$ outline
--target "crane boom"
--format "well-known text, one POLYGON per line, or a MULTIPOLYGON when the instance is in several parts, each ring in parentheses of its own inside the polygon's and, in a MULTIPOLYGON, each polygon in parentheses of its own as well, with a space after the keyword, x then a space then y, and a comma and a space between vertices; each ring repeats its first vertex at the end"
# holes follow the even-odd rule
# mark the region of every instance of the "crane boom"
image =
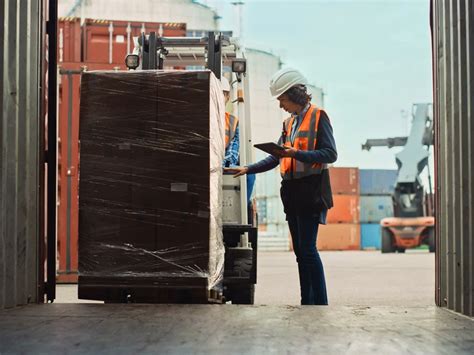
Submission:
POLYGON ((424 170, 428 163, 429 154, 429 147, 433 141, 433 124, 429 113, 431 104, 414 104, 414 108, 413 119, 409 137, 398 137, 382 139, 369 139, 362 145, 362 149, 369 150, 373 147, 378 146, 384 146, 390 148, 397 146, 403 146, 403 149, 395 155, 396 161, 398 168, 398 172, 395 190, 393 198, 394 204, 394 215, 397 217, 414 217, 423 216, 424 212, 423 203, 424 190, 420 180, 420 173, 424 170))

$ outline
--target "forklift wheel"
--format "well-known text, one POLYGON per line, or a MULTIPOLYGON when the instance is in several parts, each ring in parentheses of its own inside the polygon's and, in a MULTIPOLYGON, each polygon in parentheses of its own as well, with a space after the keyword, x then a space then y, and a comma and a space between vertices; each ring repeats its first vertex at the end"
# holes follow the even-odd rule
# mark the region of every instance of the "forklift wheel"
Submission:
POLYGON ((395 252, 395 249, 392 243, 392 238, 390 230, 387 228, 382 228, 382 243, 381 252, 384 253, 391 253, 395 252))
POLYGON ((232 294, 231 298, 232 304, 242 304, 253 305, 254 303, 255 285, 253 284, 246 284, 244 285, 237 285, 232 288, 232 294))

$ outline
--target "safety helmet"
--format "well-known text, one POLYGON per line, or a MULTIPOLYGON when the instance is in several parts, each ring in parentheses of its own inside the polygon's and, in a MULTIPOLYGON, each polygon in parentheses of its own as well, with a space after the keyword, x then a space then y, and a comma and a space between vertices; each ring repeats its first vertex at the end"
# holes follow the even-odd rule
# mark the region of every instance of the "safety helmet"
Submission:
POLYGON ((271 94, 273 98, 277 98, 288 90, 294 86, 299 85, 306 85, 307 81, 305 77, 297 70, 292 68, 285 68, 280 70, 274 74, 270 81, 270 88, 271 94))
POLYGON ((222 76, 221 78, 221 82, 222 90, 226 92, 230 92, 230 85, 228 79, 226 77, 222 76))

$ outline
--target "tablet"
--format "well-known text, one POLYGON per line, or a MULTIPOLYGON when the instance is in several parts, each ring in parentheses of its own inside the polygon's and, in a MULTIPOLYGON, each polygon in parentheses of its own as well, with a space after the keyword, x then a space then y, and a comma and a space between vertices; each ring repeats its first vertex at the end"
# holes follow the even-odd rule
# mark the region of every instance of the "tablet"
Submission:
POLYGON ((270 143, 265 143, 255 144, 254 147, 263 151, 267 152, 268 154, 275 155, 275 152, 282 151, 286 150, 285 149, 284 147, 273 142, 268 142, 270 143))

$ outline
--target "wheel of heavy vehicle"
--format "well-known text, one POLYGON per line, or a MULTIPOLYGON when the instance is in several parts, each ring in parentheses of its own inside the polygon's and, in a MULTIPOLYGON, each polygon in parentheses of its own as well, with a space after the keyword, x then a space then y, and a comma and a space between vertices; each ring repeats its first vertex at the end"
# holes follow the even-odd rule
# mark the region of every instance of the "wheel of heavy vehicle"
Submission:
POLYGON ((430 228, 428 234, 428 240, 429 252, 431 253, 436 251, 436 245, 435 232, 434 228, 430 228))
MULTIPOLYGON (((244 258, 240 259, 236 259, 234 262, 234 268, 233 270, 241 277, 247 277, 251 274, 253 260, 250 258, 244 258)), ((252 256, 251 254, 250 257, 252 256)))
POLYGON ((403 248, 399 248, 397 249, 399 253, 405 253, 406 249, 403 248))
POLYGON ((391 253, 395 252, 395 248, 393 246, 392 242, 392 238, 390 230, 387 228, 382 228, 382 245, 381 249, 382 253, 391 253))
POLYGON ((244 304, 253 305, 254 303, 255 285, 253 284, 247 284, 243 285, 239 285, 233 286, 232 293, 232 304, 244 304))

